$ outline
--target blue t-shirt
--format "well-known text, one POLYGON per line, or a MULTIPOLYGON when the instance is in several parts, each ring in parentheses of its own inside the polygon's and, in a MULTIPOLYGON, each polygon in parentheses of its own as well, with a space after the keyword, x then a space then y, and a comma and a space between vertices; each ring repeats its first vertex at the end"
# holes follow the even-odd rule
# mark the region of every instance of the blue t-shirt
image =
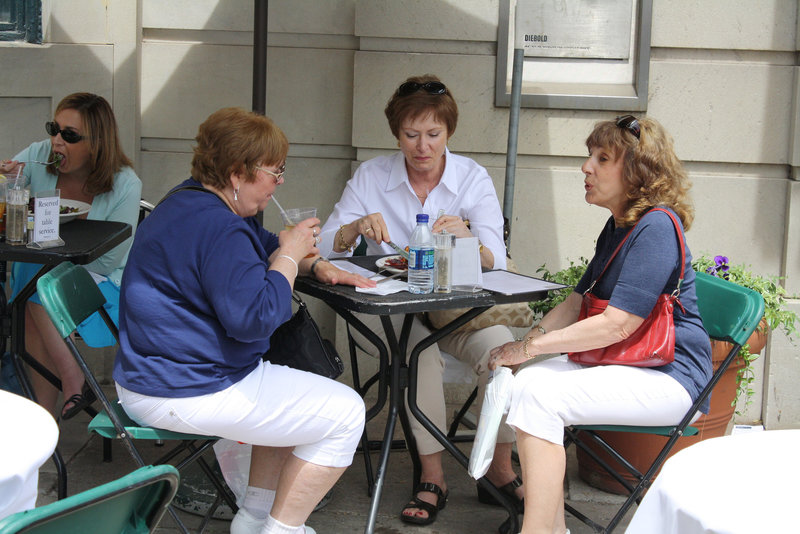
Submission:
MULTIPOLYGON (((125 388, 145 395, 167 397, 189 397, 220 391, 236 383, 253 370, 269 347, 269 339, 274 330, 291 316, 291 285, 281 272, 269 271, 269 255, 279 247, 277 236, 263 229, 255 217, 243 218, 232 212, 220 198, 206 192, 185 190, 166 198, 139 226, 123 277, 120 298, 120 345, 113 372, 113 379, 125 388)), ((191 179, 180 185, 201 186, 191 179)))
MULTIPOLYGON (((691 264, 692 258, 689 248, 685 247, 685 264, 681 267, 679 242, 672 222, 666 213, 656 211, 645 214, 591 292, 597 297, 609 300, 609 305, 644 318, 650 314, 659 296, 664 293, 671 293, 676 288, 681 269, 684 275, 679 298, 685 312, 676 304, 674 311, 675 339, 675 358, 673 363, 654 368, 671 376, 681 383, 695 401, 710 378, 712 373, 710 341, 699 314, 695 285, 695 273, 691 264)), ((582 294, 599 275, 615 249, 628 233, 631 228, 616 228, 613 217, 611 217, 598 238, 595 255, 574 291, 582 294)), ((710 404, 707 400, 700 408, 706 414, 710 404)))

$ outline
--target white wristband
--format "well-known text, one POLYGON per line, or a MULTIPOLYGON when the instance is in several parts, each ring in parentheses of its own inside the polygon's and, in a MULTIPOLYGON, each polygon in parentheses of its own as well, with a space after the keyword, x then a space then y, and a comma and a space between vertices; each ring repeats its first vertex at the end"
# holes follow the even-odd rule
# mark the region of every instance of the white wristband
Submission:
POLYGON ((277 258, 285 258, 292 262, 294 264, 296 271, 295 276, 296 278, 299 274, 299 267, 297 261, 287 255, 281 254, 275 257, 277 258))

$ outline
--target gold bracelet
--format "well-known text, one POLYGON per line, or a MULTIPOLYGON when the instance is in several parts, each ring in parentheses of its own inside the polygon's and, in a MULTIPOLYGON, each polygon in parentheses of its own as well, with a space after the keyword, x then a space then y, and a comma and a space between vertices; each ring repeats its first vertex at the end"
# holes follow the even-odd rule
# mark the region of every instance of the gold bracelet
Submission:
POLYGON ((345 241, 343 229, 345 225, 340 225, 339 232, 338 231, 339 239, 339 245, 343 251, 351 252, 355 244, 355 242, 349 244, 345 241))
POLYGON ((523 351, 527 359, 530 360, 534 358, 534 355, 531 355, 528 351, 528 345, 531 340, 531 338, 526 337, 523 343, 523 351))

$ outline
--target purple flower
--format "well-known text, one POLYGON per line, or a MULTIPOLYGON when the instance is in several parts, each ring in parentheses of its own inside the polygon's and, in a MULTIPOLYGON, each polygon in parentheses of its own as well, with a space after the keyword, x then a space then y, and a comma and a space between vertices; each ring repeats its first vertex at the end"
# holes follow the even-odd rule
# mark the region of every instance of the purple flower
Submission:
POLYGON ((728 263, 729 261, 728 257, 719 255, 714 257, 715 265, 708 268, 706 270, 707 273, 713 276, 716 276, 724 279, 728 279, 728 275, 729 267, 728 263))

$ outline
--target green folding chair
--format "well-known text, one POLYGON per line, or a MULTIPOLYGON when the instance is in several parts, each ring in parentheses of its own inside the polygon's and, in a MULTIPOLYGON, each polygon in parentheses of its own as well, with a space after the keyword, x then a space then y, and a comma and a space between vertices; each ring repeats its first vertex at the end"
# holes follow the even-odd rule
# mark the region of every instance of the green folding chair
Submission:
MULTIPOLYGON (((156 428, 142 427, 129 418, 117 401, 111 402, 103 391, 70 335, 81 322, 97 311, 101 316, 112 333, 118 340, 118 329, 104 308, 105 298, 86 269, 65 261, 40 278, 37 283, 37 290, 43 306, 84 374, 86 382, 96 395, 104 409, 94 417, 88 427, 89 431, 110 439, 121 439, 125 447, 140 467, 146 465, 133 440, 165 441, 170 439, 179 443, 153 463, 162 464, 180 459, 175 465, 179 471, 191 463, 196 462, 217 490, 217 498, 207 513, 198 531, 202 532, 219 504, 224 500, 235 513, 238 509, 229 489, 201 456, 220 438, 213 436, 180 433, 156 428)), ((189 532, 171 505, 168 510, 182 532, 189 532)))
POLYGON ((142 467, 127 475, 113 481, 41 507, 17 513, 0 520, 0 534, 28 533, 33 534, 82 534, 101 531, 106 534, 132 534, 152 532, 157 526, 178 488, 179 476, 177 469, 170 465, 142 467))
POLYGON ((679 438, 698 434, 698 429, 689 425, 701 405, 711 394, 712 390, 760 322, 764 312, 764 301, 759 293, 705 273, 697 273, 696 284, 699 311, 705 328, 711 338, 732 343, 732 349, 679 424, 665 427, 598 425, 580 425, 565 429, 565 448, 573 443, 586 453, 630 493, 626 500, 609 523, 603 527, 567 503, 564 509, 598 532, 611 533, 634 503, 639 504, 643 495, 679 438), (608 430, 622 432, 634 432, 661 435, 669 438, 644 475, 595 432, 608 430), (617 465, 613 467, 586 444, 590 441, 610 455, 617 465), (623 468, 637 482, 634 486, 620 473, 623 468))

